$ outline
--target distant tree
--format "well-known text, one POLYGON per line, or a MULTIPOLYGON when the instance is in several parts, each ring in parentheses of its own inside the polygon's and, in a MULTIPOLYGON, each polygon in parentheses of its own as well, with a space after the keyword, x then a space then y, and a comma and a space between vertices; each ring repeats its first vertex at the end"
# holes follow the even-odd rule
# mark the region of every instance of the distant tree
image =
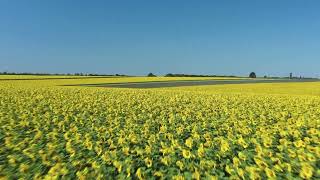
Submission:
POLYGON ((249 76, 251 78, 256 78, 256 73, 255 72, 251 72, 249 76))
POLYGON ((152 73, 150 73, 146 76, 151 77, 155 77, 157 76, 152 73))
POLYGON ((266 74, 264 77, 265 78, 267 78, 266 74))
POLYGON ((166 77, 173 77, 173 74, 171 73, 169 73, 164 76, 166 77))

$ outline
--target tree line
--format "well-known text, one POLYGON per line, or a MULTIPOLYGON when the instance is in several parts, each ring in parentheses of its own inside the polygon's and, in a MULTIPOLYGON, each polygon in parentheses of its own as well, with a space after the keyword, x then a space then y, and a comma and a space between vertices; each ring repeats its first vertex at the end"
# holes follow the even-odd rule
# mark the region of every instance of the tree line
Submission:
MULTIPOLYGON (((232 78, 236 77, 240 77, 241 76, 227 75, 205 75, 187 74, 177 74, 169 73, 164 76, 165 77, 228 77, 232 78)), ((284 79, 282 78, 288 79, 286 78, 293 79, 314 79, 314 78, 299 76, 300 77, 294 76, 293 76, 291 72, 290 75, 287 77, 279 77, 271 76, 269 77, 265 75, 263 78, 276 79, 284 79)), ((257 78, 257 76, 255 72, 250 72, 248 76, 246 77, 253 78, 257 78)), ((152 73, 150 73, 146 76, 151 77, 156 77, 158 76, 152 73)))
MULTIPOLYGON (((238 76, 228 75, 205 75, 189 74, 177 74, 169 73, 163 76, 166 77, 236 77, 238 76)), ((151 77, 155 77, 158 75, 152 74, 154 73, 150 73, 146 76, 151 77)))
MULTIPOLYGON (((0 72, 0 75, 28 75, 47 76, 106 76, 125 77, 130 77, 129 75, 121 74, 108 74, 88 73, 41 73, 17 72, 0 72)), ((241 76, 227 75, 209 75, 189 74, 169 73, 163 76, 166 77, 228 77, 232 78, 236 77, 240 77, 241 76)), ((298 78, 297 76, 293 76, 291 72, 290 75, 287 77, 276 77, 272 76, 268 77, 269 76, 263 76, 263 78, 279 79, 280 78, 299 79, 314 79, 312 78, 300 76, 298 78)), ((250 72, 248 77, 251 78, 257 78, 257 76, 255 72, 250 72)), ((148 73, 147 76, 148 77, 156 77, 158 76, 152 73, 148 73)))
POLYGON ((120 76, 125 77, 129 75, 119 74, 103 74, 87 73, 37 73, 21 72, 23 73, 15 72, 0 72, 0 75, 28 75, 45 76, 120 76))

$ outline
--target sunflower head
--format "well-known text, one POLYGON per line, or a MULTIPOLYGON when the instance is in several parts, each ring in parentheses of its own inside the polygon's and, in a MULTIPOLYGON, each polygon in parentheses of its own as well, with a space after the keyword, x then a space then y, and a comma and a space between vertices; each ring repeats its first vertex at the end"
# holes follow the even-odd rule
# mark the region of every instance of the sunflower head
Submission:
POLYGON ((306 163, 303 163, 301 166, 300 174, 299 174, 301 178, 305 179, 309 179, 313 176, 313 172, 314 170, 312 166, 306 163))
POLYGON ((190 151, 189 150, 185 150, 185 148, 182 152, 183 157, 186 159, 190 159, 192 155, 190 151))

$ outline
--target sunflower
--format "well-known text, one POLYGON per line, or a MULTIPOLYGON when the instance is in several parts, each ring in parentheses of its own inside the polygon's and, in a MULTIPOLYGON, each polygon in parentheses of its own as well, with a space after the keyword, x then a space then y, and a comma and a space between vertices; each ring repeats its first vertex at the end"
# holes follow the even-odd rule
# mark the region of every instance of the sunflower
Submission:
POLYGON ((176 175, 171 178, 174 180, 185 180, 184 176, 180 175, 176 175))
POLYGON ((233 163, 234 167, 239 167, 241 163, 239 159, 240 158, 234 157, 233 159, 233 163))
POLYGON ((200 180, 201 178, 201 176, 198 170, 196 168, 192 175, 192 178, 196 180, 200 180))
POLYGON ((238 156, 241 160, 246 161, 247 157, 243 152, 239 152, 238 155, 238 156))
POLYGON ((190 159, 192 155, 190 151, 189 150, 185 150, 185 148, 182 152, 183 157, 186 159, 190 159))
POLYGON ((239 177, 242 177, 240 178, 245 179, 245 176, 244 178, 245 174, 245 173, 243 169, 239 168, 237 168, 236 171, 239 177))
POLYGON ((293 144, 296 146, 294 147, 300 148, 301 147, 305 147, 305 143, 300 139, 301 140, 295 141, 293 144))
POLYGON ((22 163, 21 165, 20 163, 19 170, 21 173, 25 173, 29 168, 30 167, 26 164, 22 163))
POLYGON ((121 162, 117 161, 114 161, 113 164, 114 167, 116 167, 118 172, 120 173, 122 171, 122 167, 123 167, 121 162))
POLYGON ((202 144, 200 144, 200 146, 197 151, 198 156, 201 158, 205 156, 205 152, 204 145, 202 144))
POLYGON ((143 180, 144 178, 143 179, 143 174, 141 168, 137 168, 139 169, 137 170, 135 175, 136 175, 139 180, 143 180))
POLYGON ((144 161, 145 163, 148 168, 152 167, 152 160, 149 158, 145 158, 144 161))
POLYGON ((274 171, 269 168, 265 168, 265 172, 268 178, 273 179, 277 178, 276 177, 276 175, 274 171))
POLYGON ((181 170, 185 169, 184 168, 184 164, 180 161, 177 161, 176 164, 179 168, 181 170))
POLYGON ((154 176, 159 177, 163 177, 165 175, 163 173, 159 171, 155 171, 153 174, 154 176))
POLYGON ((230 150, 230 148, 229 143, 225 140, 221 140, 220 150, 223 154, 228 151, 230 150))
POLYGON ((161 162, 165 165, 168 166, 170 162, 170 158, 167 156, 161 158, 161 162))
POLYGON ((248 145, 244 139, 242 138, 244 137, 240 137, 237 141, 238 144, 242 146, 242 147, 246 149, 248 146, 248 145))
POLYGON ((306 163, 305 163, 301 164, 300 174, 299 172, 299 174, 301 178, 305 179, 309 179, 313 176, 313 172, 314 170, 312 166, 306 163))
POLYGON ((267 167, 268 167, 267 163, 262 160, 261 158, 257 157, 255 157, 254 160, 257 165, 262 169, 266 168, 267 167))
POLYGON ((188 138, 185 142, 185 145, 191 149, 193 145, 193 141, 192 138, 188 138))

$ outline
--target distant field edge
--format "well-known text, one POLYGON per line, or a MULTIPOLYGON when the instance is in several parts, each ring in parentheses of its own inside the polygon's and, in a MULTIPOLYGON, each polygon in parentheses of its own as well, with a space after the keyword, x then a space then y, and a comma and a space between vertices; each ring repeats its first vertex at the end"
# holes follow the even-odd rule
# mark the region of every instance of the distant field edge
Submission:
POLYGON ((320 82, 320 80, 318 79, 294 79, 288 80, 290 79, 284 80, 286 79, 273 80, 267 79, 269 80, 256 80, 252 79, 236 80, 227 80, 223 79, 225 80, 182 80, 160 81, 138 82, 132 82, 114 83, 110 83, 88 84, 82 84, 64 85, 61 86, 72 86, 93 87, 97 87, 118 88, 131 88, 140 89, 159 88, 172 87, 193 86, 216 85, 233 84, 245 84, 266 83, 293 83, 314 82, 320 82))

